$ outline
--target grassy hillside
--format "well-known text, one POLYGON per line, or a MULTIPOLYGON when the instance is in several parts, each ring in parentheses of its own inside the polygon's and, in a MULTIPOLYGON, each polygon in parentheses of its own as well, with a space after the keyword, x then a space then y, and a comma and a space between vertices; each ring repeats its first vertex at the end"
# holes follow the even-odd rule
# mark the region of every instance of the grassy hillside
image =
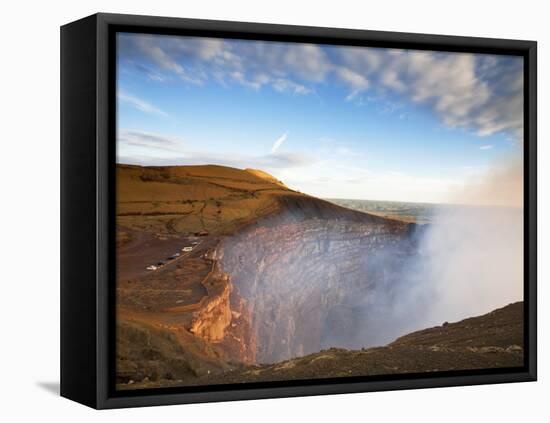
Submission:
MULTIPOLYGON (((181 234, 197 232, 205 230, 214 235, 231 233, 240 225, 261 217, 277 209, 279 195, 304 196, 291 190, 272 176, 264 172, 250 169, 244 170, 215 165, 160 167, 145 167, 125 165, 117 165, 117 222, 128 229, 136 229, 163 234, 181 234)), ((119 235, 124 240, 124 233, 119 235)))

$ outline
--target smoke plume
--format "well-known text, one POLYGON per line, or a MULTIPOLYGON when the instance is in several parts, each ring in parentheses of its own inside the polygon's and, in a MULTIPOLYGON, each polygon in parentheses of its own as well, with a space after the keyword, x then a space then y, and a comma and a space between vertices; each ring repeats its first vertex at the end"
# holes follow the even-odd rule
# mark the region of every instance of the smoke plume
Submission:
POLYGON ((518 160, 504 163, 468 182, 465 189, 450 201, 469 205, 442 207, 437 213, 433 222, 423 237, 419 252, 420 258, 417 269, 424 280, 423 292, 433 294, 433 301, 427 312, 427 323, 437 324, 444 320, 454 321, 467 317, 478 315, 523 299, 523 166, 518 160))

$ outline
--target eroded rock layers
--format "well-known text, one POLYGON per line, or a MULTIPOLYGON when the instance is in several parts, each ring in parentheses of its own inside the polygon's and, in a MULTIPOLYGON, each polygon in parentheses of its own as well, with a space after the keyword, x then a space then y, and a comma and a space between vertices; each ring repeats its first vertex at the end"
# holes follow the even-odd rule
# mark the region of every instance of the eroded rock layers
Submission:
POLYGON ((217 249, 216 255, 223 272, 228 274, 234 287, 233 301, 244 302, 250 320, 249 330, 240 332, 240 339, 244 344, 257 346, 254 355, 247 360, 262 363, 276 362, 314 352, 330 347, 358 348, 382 344, 400 335, 394 318, 392 305, 406 279, 402 271, 415 251, 414 232, 415 226, 347 210, 316 199, 285 200, 280 213, 251 225, 234 236, 226 238, 217 249))

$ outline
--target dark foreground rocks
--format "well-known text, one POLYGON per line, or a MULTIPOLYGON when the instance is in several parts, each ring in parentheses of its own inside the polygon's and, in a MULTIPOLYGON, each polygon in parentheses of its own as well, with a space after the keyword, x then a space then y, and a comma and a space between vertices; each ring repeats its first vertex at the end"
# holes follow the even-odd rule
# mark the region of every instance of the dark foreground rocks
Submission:
POLYGON ((269 365, 232 366, 229 370, 212 371, 194 375, 180 379, 160 379, 153 381, 148 378, 144 380, 118 384, 118 389, 129 389, 174 386, 205 385, 234 383, 340 377, 347 376, 364 376, 480 369, 520 367, 524 361, 523 336, 523 302, 517 302, 478 317, 473 317, 454 323, 445 323, 439 326, 411 333, 399 338, 386 346, 357 350, 351 350, 332 348, 304 356, 269 365))

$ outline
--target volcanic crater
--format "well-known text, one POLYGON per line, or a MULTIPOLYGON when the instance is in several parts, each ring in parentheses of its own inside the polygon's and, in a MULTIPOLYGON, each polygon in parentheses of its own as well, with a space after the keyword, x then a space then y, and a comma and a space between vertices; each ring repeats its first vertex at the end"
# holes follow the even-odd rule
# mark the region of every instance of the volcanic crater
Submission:
MULTIPOLYGON (((191 385, 232 381, 239 375, 245 381, 261 370, 270 369, 265 380, 277 379, 276 374, 284 369, 284 378, 301 377, 304 363, 331 361, 326 376, 347 372, 348 355, 358 351, 373 351, 403 335, 411 316, 396 309, 396 304, 411 292, 410 285, 416 283, 408 265, 418 256, 418 243, 426 227, 351 210, 292 190, 265 172, 213 166, 148 167, 117 165, 117 385, 121 390, 155 386, 191 385), (277 371, 277 363, 288 363, 277 371)), ((471 360, 481 366, 521 365, 523 358, 521 330, 513 330, 488 360, 471 360)), ((388 373, 388 363, 378 356, 361 374, 388 373)), ((419 361, 416 365, 402 368, 402 372, 435 370, 419 361)), ((470 353, 487 357, 487 350, 476 350, 477 342, 469 342, 470 353)), ((507 326, 521 327, 521 317, 514 315, 507 326)), ((448 369, 453 367, 452 352, 445 351, 448 369)), ((322 365, 314 377, 323 377, 322 365)), ((429 354, 438 354, 437 349, 430 349, 429 354)))

